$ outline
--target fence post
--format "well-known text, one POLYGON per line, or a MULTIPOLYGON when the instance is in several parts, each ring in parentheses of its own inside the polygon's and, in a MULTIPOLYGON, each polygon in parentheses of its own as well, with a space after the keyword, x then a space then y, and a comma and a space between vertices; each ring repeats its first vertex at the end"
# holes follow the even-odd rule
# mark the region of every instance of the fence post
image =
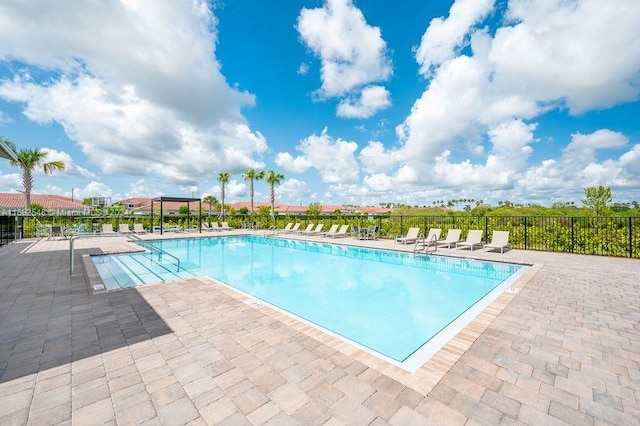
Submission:
POLYGON ((572 216, 570 221, 571 225, 571 248, 570 252, 573 253, 574 253, 575 238, 574 233, 574 219, 576 219, 572 216))
POLYGON ((403 228, 403 217, 401 214, 400 219, 400 230, 399 235, 404 235, 403 228))
POLYGON ((527 238, 527 218, 525 215, 524 220, 524 249, 526 250, 528 249, 527 238))
POLYGON ((629 217, 628 219, 629 231, 629 257, 632 258, 633 256, 633 234, 632 221, 632 217, 629 217))
POLYGON ((485 238, 485 242, 489 241, 488 236, 489 238, 488 231, 488 218, 489 217, 485 216, 485 234, 484 232, 485 238))

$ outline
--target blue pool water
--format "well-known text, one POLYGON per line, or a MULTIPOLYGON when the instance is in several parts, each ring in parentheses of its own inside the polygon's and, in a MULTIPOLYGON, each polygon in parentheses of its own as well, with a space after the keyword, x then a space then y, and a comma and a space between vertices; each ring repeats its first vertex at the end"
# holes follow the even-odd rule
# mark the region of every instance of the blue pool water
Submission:
MULTIPOLYGON (((525 266, 437 256, 414 256, 410 253, 369 249, 278 238, 265 238, 254 236, 219 237, 154 241, 155 245, 181 259, 181 272, 164 258, 167 279, 198 275, 213 278, 399 362, 403 361, 476 303, 506 280, 521 274, 525 266)), ((127 285, 136 285, 144 282, 161 281, 150 274, 135 280, 125 273, 127 285)), ((130 254, 141 264, 152 263, 145 254, 130 254)), ((117 282, 124 268, 110 273, 110 279, 117 282)), ((120 255, 122 262, 131 262, 120 255)))

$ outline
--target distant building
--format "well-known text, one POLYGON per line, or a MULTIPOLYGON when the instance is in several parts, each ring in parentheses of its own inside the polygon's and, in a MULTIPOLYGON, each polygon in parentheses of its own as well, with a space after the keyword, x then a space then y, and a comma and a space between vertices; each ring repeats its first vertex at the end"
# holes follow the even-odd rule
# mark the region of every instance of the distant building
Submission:
POLYGON ((103 208, 108 206, 111 205, 111 197, 92 197, 90 198, 91 202, 90 206, 93 208, 103 208))
MULTIPOLYGON (((40 194, 31 194, 31 203, 41 205, 45 214, 73 215, 86 214, 91 214, 91 206, 86 206, 81 203, 70 198, 58 195, 40 194)), ((22 215, 27 214, 33 213, 26 210, 26 202, 24 194, 20 193, 0 193, 0 214, 22 215)))

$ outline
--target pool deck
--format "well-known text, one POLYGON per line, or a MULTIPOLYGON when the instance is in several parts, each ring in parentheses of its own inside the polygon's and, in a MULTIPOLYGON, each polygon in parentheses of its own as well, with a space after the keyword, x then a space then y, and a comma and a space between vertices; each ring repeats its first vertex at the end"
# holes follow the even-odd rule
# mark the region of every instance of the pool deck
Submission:
MULTIPOLYGON (((25 240, 0 248, 0 422, 6 424, 356 424, 361 425, 454 424, 640 424, 640 260, 515 250, 504 253, 439 249, 438 253, 537 265, 534 271, 498 299, 416 373, 407 372, 268 307, 246 303, 246 298, 211 280, 196 278, 99 294, 91 290, 80 256, 87 253, 125 251, 133 247, 121 237, 77 240, 74 275, 69 275, 69 241, 25 240)), ((365 241, 341 237, 328 242, 394 249, 413 250, 388 240, 365 241)), ((229 235, 235 233, 165 234, 164 238, 229 235)))

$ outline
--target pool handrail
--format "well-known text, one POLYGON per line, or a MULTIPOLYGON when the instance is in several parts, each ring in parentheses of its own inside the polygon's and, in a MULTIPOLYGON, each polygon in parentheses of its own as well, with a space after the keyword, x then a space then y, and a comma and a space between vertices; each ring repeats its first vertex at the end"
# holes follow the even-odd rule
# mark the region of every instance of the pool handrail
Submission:
POLYGON ((274 236, 278 235, 278 233, 279 229, 278 229, 277 225, 273 225, 267 229, 263 234, 263 237, 274 236))
POLYGON ((160 252, 169 256, 173 258, 177 261, 177 272, 180 272, 180 259, 170 253, 167 252, 154 245, 149 241, 145 241, 138 236, 134 234, 123 234, 113 232, 115 233, 102 234, 104 233, 87 233, 83 234, 75 235, 70 238, 70 271, 69 275, 72 276, 74 267, 74 246, 75 240, 83 238, 108 237, 125 237, 130 239, 134 239, 138 243, 142 242, 141 246, 145 244, 153 248, 153 250, 160 252))
POLYGON ((180 272, 180 259, 174 255, 154 245, 152 242, 141 239, 138 235, 131 235, 127 234, 127 237, 131 238, 135 240, 137 244, 144 246, 150 249, 151 252, 155 251, 173 258, 178 262, 176 264, 177 268, 177 272, 180 272))
POLYGON ((432 246, 434 247, 434 252, 437 252, 438 248, 437 241, 439 240, 435 234, 431 234, 427 242, 427 236, 422 235, 417 238, 414 247, 413 251, 414 257, 417 253, 419 247, 423 248, 426 255, 429 255, 429 247, 432 246))
POLYGON ((74 263, 74 246, 75 240, 80 239, 86 238, 103 237, 123 237, 124 235, 118 233, 114 233, 104 234, 97 232, 91 233, 85 233, 71 236, 69 241, 70 245, 69 252, 70 250, 70 274, 68 275, 73 275, 74 263))

